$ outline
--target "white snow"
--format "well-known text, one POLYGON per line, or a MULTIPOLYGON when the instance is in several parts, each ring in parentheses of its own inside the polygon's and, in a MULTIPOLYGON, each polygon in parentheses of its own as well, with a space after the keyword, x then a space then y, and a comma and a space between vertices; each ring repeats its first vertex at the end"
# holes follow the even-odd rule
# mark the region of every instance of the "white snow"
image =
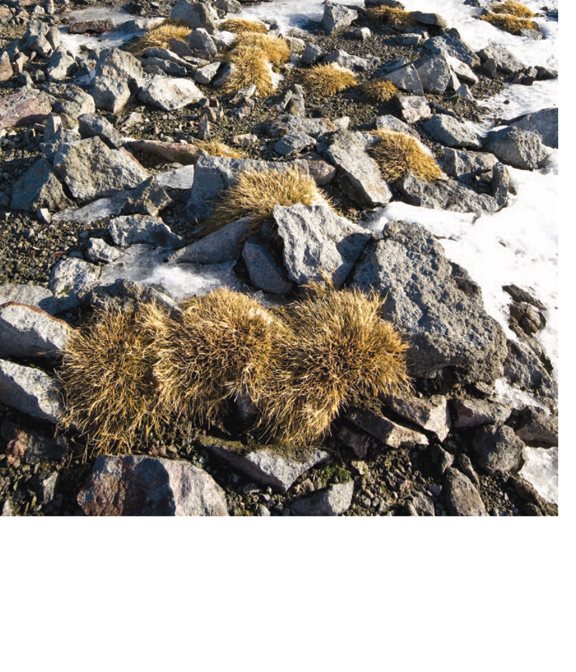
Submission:
POLYGON ((523 451, 523 457, 524 463, 519 475, 534 486, 539 495, 549 502, 558 504, 558 448, 556 447, 547 449, 543 448, 538 448, 526 447, 523 451))

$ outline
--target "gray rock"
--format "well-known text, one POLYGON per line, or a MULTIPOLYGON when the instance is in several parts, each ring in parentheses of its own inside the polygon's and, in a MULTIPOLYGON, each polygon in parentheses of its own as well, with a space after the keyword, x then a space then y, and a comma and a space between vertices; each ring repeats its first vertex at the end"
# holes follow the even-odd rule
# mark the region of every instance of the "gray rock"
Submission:
POLYGON ((487 515, 486 508, 478 491, 470 479, 458 470, 450 467, 446 472, 443 491, 447 510, 449 514, 459 516, 483 516, 487 515))
POLYGON ((374 57, 366 58, 350 54, 342 49, 339 49, 325 56, 323 60, 324 63, 333 63, 350 70, 358 72, 365 72, 379 61, 374 57))
POLYGON ((417 22, 427 26, 435 26, 444 29, 448 27, 446 20, 440 15, 436 13, 417 11, 411 11, 411 17, 417 21, 417 22))
POLYGON ((52 292, 47 288, 36 285, 29 285, 12 283, 0 285, 0 306, 7 303, 14 302, 38 307, 50 314, 56 313, 57 301, 52 292))
POLYGON ((215 61, 197 69, 194 75, 195 81, 200 84, 207 85, 211 83, 215 78, 221 65, 221 61, 215 61))
POLYGON ((554 148, 558 148, 558 108, 546 108, 523 116, 516 120, 510 122, 510 126, 528 131, 538 133, 542 140, 543 144, 554 148))
POLYGON ((56 380, 41 370, 0 359, 0 403, 34 418, 55 424, 59 422, 63 414, 63 406, 59 388, 56 380))
POLYGON ((473 381, 492 381, 501 376, 506 350, 504 334, 495 320, 487 315, 483 307, 481 291, 461 267, 448 261, 440 244, 423 228, 414 224, 392 222, 384 229, 383 240, 369 244, 356 267, 353 277, 353 285, 365 290, 374 289, 387 299, 383 309, 383 317, 392 321, 410 342, 409 363, 412 374, 418 378, 439 375, 444 369, 457 370, 462 379, 473 381))
POLYGON ((410 93, 417 95, 421 95, 425 92, 417 70, 414 65, 409 64, 407 65, 392 71, 385 74, 384 78, 392 82, 399 88, 410 93))
POLYGON ((130 215, 117 217, 111 220, 108 227, 108 231, 114 243, 121 247, 127 247, 134 244, 143 243, 165 248, 176 248, 182 246, 182 239, 173 233, 169 227, 160 219, 143 215, 130 215))
POLYGON ((124 141, 122 134, 103 116, 95 114, 85 114, 78 117, 79 126, 79 130, 82 138, 101 137, 111 148, 118 148, 122 146, 124 141))
POLYGON ((459 470, 466 476, 470 479, 470 480, 476 487, 480 487, 480 480, 474 468, 471 460, 469 456, 465 453, 458 453, 456 460, 456 465, 459 470))
POLYGON ((427 446, 429 442, 428 438, 423 434, 407 427, 405 427, 383 416, 367 410, 350 410, 346 416, 348 420, 361 429, 377 439, 385 445, 392 448, 404 448, 418 446, 427 446))
POLYGON ((465 100, 472 101, 475 99, 468 85, 462 84, 455 90, 455 94, 465 100))
POLYGON ((133 55, 125 51, 113 48, 115 49, 106 49, 100 52, 95 68, 93 82, 90 88, 90 93, 94 99, 96 107, 115 113, 121 111, 131 96, 142 83, 144 74, 140 61, 133 55))
POLYGON ((301 516, 337 516, 346 512, 350 507, 352 500, 354 488, 354 482, 351 480, 344 483, 334 484, 324 489, 309 496, 299 498, 290 505, 290 509, 293 514, 301 516))
POLYGON ((245 241, 254 226, 249 218, 243 218, 227 225, 205 236, 180 250, 170 258, 177 263, 188 263, 209 264, 235 260, 239 258, 245 241))
POLYGON ((446 55, 446 60, 451 70, 457 75, 458 79, 465 83, 473 85, 477 84, 479 80, 478 76, 473 71, 468 64, 459 59, 449 55, 446 55))
POLYGON ((385 397, 385 406, 390 409, 399 416, 418 426, 424 430, 435 434, 441 442, 446 438, 450 431, 451 424, 447 401, 445 397, 439 395, 430 397, 418 397, 410 395, 406 395, 402 397, 385 397))
POLYGON ((140 101, 158 108, 164 111, 170 111, 182 108, 186 106, 197 102, 205 96, 192 80, 188 79, 156 76, 141 89, 138 95, 140 101))
POLYGON ((51 81, 60 82, 66 80, 72 75, 73 75, 77 67, 75 58, 67 51, 62 46, 51 54, 46 70, 47 76, 51 81))
POLYGON ((532 394, 548 403, 554 400, 557 396, 557 382, 551 374, 552 370, 552 365, 536 343, 532 342, 528 343, 517 340, 508 340, 508 354, 504 364, 504 374, 510 384, 532 394))
POLYGON ((470 122, 465 121, 461 121, 451 116, 443 114, 435 114, 423 124, 424 129, 432 139, 446 146, 468 149, 481 149, 481 139, 479 133, 470 122))
POLYGON ((82 207, 64 210, 58 213, 53 216, 53 222, 64 222, 71 221, 83 224, 88 224, 111 216, 115 216, 120 214, 127 200, 129 192, 123 191, 117 193, 112 196, 99 199, 82 207))
POLYGON ((59 304, 60 311, 62 311, 76 307, 79 301, 78 295, 95 285, 98 281, 100 274, 100 268, 81 259, 70 257, 62 259, 52 266, 50 273, 49 284, 49 288, 54 294, 56 298, 60 299, 59 304))
POLYGON ((76 200, 85 203, 104 196, 111 196, 114 192, 136 187, 148 177, 148 173, 130 153, 123 149, 112 150, 99 138, 95 137, 83 140, 62 148, 54 157, 54 169, 57 175, 66 185, 76 200))
POLYGON ((160 459, 141 456, 120 456, 101 456, 97 458, 91 473, 78 496, 78 503, 87 516, 228 516, 225 493, 209 474, 185 461, 160 459))
POLYGON ((72 332, 72 328, 65 322, 52 316, 38 307, 15 303, 8 303, 0 306, 0 358, 16 358, 33 359, 37 357, 55 359, 60 357, 72 332))
POLYGON ((424 92, 435 94, 444 94, 446 91, 451 81, 451 69, 446 57, 442 54, 438 55, 427 56, 419 59, 413 64, 418 73, 424 92))
POLYGON ((454 456, 437 444, 433 444, 430 449, 430 455, 433 463, 436 467, 440 475, 444 475, 447 469, 453 465, 454 461, 454 456))
POLYGON ((480 64, 480 59, 476 53, 462 40, 457 30, 453 29, 439 35, 435 36, 426 40, 422 45, 422 49, 425 53, 436 54, 443 54, 457 58, 472 68, 480 64))
POLYGON ((0 82, 4 82, 9 80, 14 74, 14 71, 11 62, 10 57, 7 51, 2 51, 0 54, 0 82))
POLYGON ((500 424, 506 421, 510 415, 512 406, 488 400, 476 399, 455 399, 452 406, 454 418, 454 427, 457 429, 469 429, 492 424, 500 424))
POLYGON ((122 214, 127 215, 148 215, 152 217, 157 217, 160 212, 171 204, 172 200, 165 189, 157 184, 153 177, 146 180, 134 189, 124 193, 126 194, 126 198, 122 208, 122 214))
POLYGON ((193 29, 202 28, 206 29, 210 34, 215 32, 218 19, 218 14, 209 2, 198 2, 194 0, 177 0, 170 14, 170 19, 177 22, 182 23, 193 29))
MULTIPOLYGON (((376 129, 381 130, 387 130, 404 133, 418 138, 419 136, 418 132, 413 128, 393 115, 384 115, 376 118, 375 125, 376 129)), ((421 97, 414 97, 419 99, 421 97)), ((407 99, 412 97, 406 97, 407 99)))
POLYGON ((428 119, 433 115, 429 104, 427 100, 424 96, 413 96, 399 95, 397 98, 400 117, 406 122, 411 124, 424 119, 428 119))
POLYGON ((521 466, 521 458, 524 444, 511 427, 486 425, 477 430, 472 441, 472 446, 477 458, 478 465, 485 471, 489 473, 497 472, 517 472, 521 466))
POLYGON ((324 4, 324 10, 321 24, 325 32, 330 35, 343 29, 351 25, 358 17, 358 11, 340 4, 334 4, 328 1, 324 4))
POLYGON ((2 105, 0 108, 0 130, 6 128, 17 126, 29 125, 41 120, 52 111, 52 106, 49 98, 46 94, 31 87, 27 86, 13 93, 10 93, 2 97, 2 105))
POLYGON ((524 70, 525 65, 514 56, 511 52, 501 45, 492 44, 479 51, 478 54, 482 62, 482 68, 489 76, 493 77, 499 74, 506 76, 512 76, 524 70))
POLYGON ((200 58, 208 60, 217 55, 218 49, 213 39, 205 28, 199 28, 192 31, 187 38, 187 43, 191 50, 200 58))
POLYGON ((287 134, 277 141, 274 147, 274 151, 281 156, 286 157, 298 153, 316 146, 316 139, 304 133, 294 133, 292 134, 287 134))
POLYGON ((420 491, 416 491, 410 498, 407 504, 407 508, 409 512, 409 515, 422 516, 435 516, 435 508, 432 499, 426 494, 420 491))
POLYGON ((510 126, 488 133, 484 142, 484 149, 492 153, 505 164, 521 169, 530 170, 535 170, 543 164, 548 154, 542 143, 541 136, 537 133, 510 126))
POLYGON ((289 134, 303 134, 315 137, 339 131, 344 131, 348 129, 350 122, 349 117, 343 117, 332 120, 328 118, 310 118, 293 115, 284 115, 267 124, 263 129, 266 134, 274 138, 289 134))
POLYGON ((34 211, 40 208, 46 208, 51 212, 56 212, 68 205, 68 200, 59 181, 52 171, 52 166, 43 158, 39 158, 13 185, 10 207, 13 210, 34 211))
POLYGON ((308 206, 297 205, 290 207, 276 206, 273 215, 278 234, 283 244, 283 262, 289 278, 301 286, 313 280, 320 280, 324 272, 329 273, 336 287, 341 287, 352 270, 356 261, 372 236, 369 232, 337 214, 327 205, 308 206))
POLYGON ((276 451, 273 447, 263 447, 255 448, 247 452, 243 445, 230 442, 221 442, 212 438, 208 440, 200 440, 201 444, 208 452, 233 468, 243 473, 256 482, 286 492, 299 477, 313 467, 323 461, 328 457, 327 453, 319 449, 311 449, 304 459, 298 459, 276 451))
POLYGON ((542 447, 551 447, 558 446, 558 421, 556 416, 548 414, 542 410, 534 407, 526 407, 515 416, 514 423, 514 431, 527 446, 542 447))
POLYGON ((253 285, 267 293, 281 295, 290 294, 294 288, 294 284, 289 280, 286 272, 280 260, 279 262, 270 250, 266 245, 254 239, 248 239, 245 243, 242 252, 242 256, 248 272, 251 281, 253 285))
POLYGON ((187 191, 191 189, 194 178, 194 166, 184 166, 182 167, 156 174, 153 178, 154 183, 166 189, 181 191, 187 191))
POLYGON ((52 83, 46 89, 52 103, 53 112, 59 114, 64 114, 74 119, 84 114, 93 114, 96 110, 95 100, 90 94, 78 87, 69 83, 63 84, 52 83))
POLYGON ((303 65, 312 65, 318 62, 323 55, 323 50, 317 45, 312 43, 308 43, 305 48, 301 56, 301 61, 303 65))
POLYGON ((444 152, 444 160, 443 164, 445 172, 452 177, 468 182, 473 182, 480 178, 486 181, 490 181, 492 177, 493 169, 499 160, 492 154, 484 152, 475 152, 450 148, 446 148, 444 152))
POLYGON ((421 180, 411 175, 407 175, 396 183, 396 187, 403 200, 412 205, 423 207, 461 212, 471 212, 477 214, 492 213, 496 212, 502 207, 495 198, 487 194, 479 193, 452 179, 442 180, 436 180, 432 182, 421 180))
POLYGON ((78 129, 78 124, 76 120, 66 115, 51 115, 46 121, 43 134, 42 151, 45 157, 49 162, 53 162, 54 157, 60 149, 66 145, 76 142, 82 139, 78 129))
POLYGON ((383 179, 378 164, 366 153, 365 144, 360 134, 347 131, 343 131, 334 135, 333 140, 326 153, 327 160, 337 167, 338 171, 336 178, 342 191, 360 206, 367 207, 375 207, 388 204, 392 196, 387 184, 383 179))
POLYGON ((90 238, 86 246, 84 254, 88 261, 94 263, 110 263, 118 260, 122 256, 122 252, 109 245, 103 240, 99 238, 90 238))

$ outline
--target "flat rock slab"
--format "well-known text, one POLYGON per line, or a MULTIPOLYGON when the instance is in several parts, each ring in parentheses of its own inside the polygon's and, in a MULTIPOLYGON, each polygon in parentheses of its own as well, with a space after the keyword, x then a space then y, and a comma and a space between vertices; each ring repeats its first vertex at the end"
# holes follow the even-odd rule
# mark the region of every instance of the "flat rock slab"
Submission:
POLYGON ((41 370, 0 359, 0 403, 39 420, 47 421, 55 425, 63 415, 63 406, 59 388, 56 380, 41 370))
POLYGON ((302 461, 282 454, 271 448, 265 447, 245 452, 244 447, 238 444, 223 442, 217 442, 214 438, 209 441, 201 440, 201 445, 210 453, 222 461, 241 472, 260 484, 273 487, 283 492, 287 491, 296 480, 307 471, 328 457, 327 453, 319 449, 311 449, 309 455, 302 461))
POLYGON ((169 111, 176 110, 197 102, 205 96, 192 80, 188 79, 156 76, 145 87, 141 89, 138 95, 140 101, 146 104, 151 105, 164 111, 169 111))
POLYGON ((407 395, 403 397, 386 397, 385 402, 387 407, 403 418, 425 430, 425 431, 434 433, 440 441, 444 440, 450 432, 451 422, 447 399, 440 395, 429 397, 419 397, 407 395))
POLYGON ((26 87, 14 93, 1 97, 0 114, 0 129, 8 128, 16 126, 33 124, 51 113, 52 109, 52 105, 48 96, 44 93, 29 87, 26 87))
POLYGON ((53 314, 57 313, 58 302, 55 298, 52 291, 44 287, 33 285, 10 283, 8 284, 0 285, 0 306, 4 304, 12 302, 24 304, 40 308, 48 313, 53 314))
POLYGON ((143 243, 166 248, 176 248, 181 247, 183 243, 182 239, 171 231, 171 230, 161 219, 144 215, 128 215, 113 218, 109 223, 108 230, 113 242, 120 247, 127 247, 134 244, 143 243))
POLYGON ((448 147, 462 148, 467 149, 481 149, 481 138, 479 133, 471 123, 466 121, 462 121, 449 115, 441 114, 435 114, 428 120, 423 123, 423 127, 430 137, 434 140, 448 147))
POLYGON ((334 484, 324 489, 309 496, 303 497, 296 500, 291 504, 290 509, 293 514, 301 516, 334 516, 341 515, 349 509, 351 504, 354 490, 354 482, 351 480, 344 483, 334 484))
POLYGON ((346 416, 348 420, 361 429, 377 439, 385 445, 391 448, 406 448, 420 445, 425 446, 429 445, 429 440, 424 434, 403 426, 383 416, 377 414, 371 411, 363 410, 351 410, 346 416))
POLYGON ((28 358, 32 359, 38 357, 56 359, 60 357, 73 330, 67 323, 50 315, 37 307, 15 303, 0 305, 0 358, 28 358))
POLYGON ((86 515, 98 516, 228 516, 225 493, 209 474, 187 462, 138 456, 101 456, 96 461, 91 474, 78 496, 78 503, 86 515))

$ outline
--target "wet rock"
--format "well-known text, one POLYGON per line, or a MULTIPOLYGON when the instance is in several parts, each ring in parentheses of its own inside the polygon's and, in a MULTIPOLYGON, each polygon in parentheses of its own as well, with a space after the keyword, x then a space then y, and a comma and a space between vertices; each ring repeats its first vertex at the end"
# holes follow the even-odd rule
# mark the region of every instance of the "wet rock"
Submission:
POLYGON ((328 1, 324 4, 324 10, 321 25, 325 32, 330 35, 343 29, 351 25, 358 17, 358 11, 340 4, 334 4, 328 1))
POLYGON ((452 80, 452 72, 446 57, 440 54, 426 57, 419 59, 413 64, 418 73, 424 92, 435 94, 444 94, 452 80))
POLYGON ((54 314, 56 311, 57 302, 52 292, 47 288, 36 285, 27 285, 23 284, 9 283, 0 285, 0 306, 7 303, 14 302, 38 307, 50 314, 54 314))
POLYGON ((127 247, 134 244, 143 243, 165 248, 176 248, 182 246, 182 239, 173 233, 169 227, 160 219, 143 215, 130 215, 117 217, 111 220, 108 227, 109 234, 115 244, 121 247, 127 247))
POLYGON ((497 212, 501 207, 496 199, 488 194, 479 193, 451 179, 437 180, 430 182, 418 179, 412 175, 407 175, 395 184, 403 200, 412 205, 423 207, 461 212, 471 212, 476 214, 491 213, 497 212))
POLYGON ((377 439, 385 445, 391 448, 404 448, 418 446, 427 446, 429 442, 427 437, 421 433, 398 424, 381 415, 378 415, 372 411, 360 410, 352 410, 347 413, 346 418, 355 425, 377 439))
POLYGON ((521 458, 524 445, 512 428, 504 425, 500 426, 493 426, 487 425, 477 430, 472 441, 472 446, 477 458, 478 465, 488 473, 499 472, 517 472, 521 465, 521 458))
POLYGON ((546 108, 523 116, 513 121, 509 122, 510 126, 524 130, 537 133, 541 137, 543 144, 554 148, 558 148, 558 108, 546 108))
POLYGON ((16 358, 33 359, 37 357, 55 359, 59 358, 72 332, 72 328, 65 322, 52 316, 39 308, 17 303, 8 303, 0 306, 0 358, 16 358))
POLYGON ((182 108, 197 102, 205 96, 192 80, 188 79, 155 76, 145 87, 141 89, 138 95, 140 101, 158 108, 164 111, 170 111, 182 108))
POLYGON ((193 29, 202 28, 206 29, 210 34, 215 32, 218 20, 218 15, 210 3, 204 2, 197 2, 194 0, 177 0, 170 14, 170 19, 183 24, 193 29))
POLYGON ((399 88, 409 93, 417 95, 421 95, 425 92, 417 70, 414 65, 409 64, 407 65, 381 75, 386 79, 392 82, 399 88))
POLYGON ((225 493, 209 474, 187 462, 128 455, 124 456, 98 456, 90 475, 78 496, 78 503, 85 514, 93 516, 228 516, 225 493))
POLYGON ((383 310, 383 317, 392 321, 411 343, 408 356, 411 373, 417 377, 435 376, 457 370, 459 376, 470 381, 492 381, 502 375, 502 366, 506 353, 505 339, 499 324, 484 311, 480 289, 461 267, 448 261, 441 246, 430 233, 418 225, 391 221, 384 231, 383 240, 369 244, 356 267, 353 277, 353 285, 365 290, 374 289, 386 298, 383 310))
POLYGON ((344 483, 334 484, 324 489, 309 496, 299 498, 290 505, 290 509, 293 514, 301 516, 336 516, 345 513, 350 507, 352 500, 354 488, 354 482, 351 480, 344 483))
POLYGON ((434 140, 448 147, 454 147, 468 149, 481 149, 481 139, 479 134, 471 123, 467 121, 462 121, 445 114, 435 114, 428 120, 424 122, 423 127, 430 137, 434 140))
POLYGON ((115 113, 121 111, 131 96, 142 83, 144 76, 142 67, 138 59, 128 52, 116 48, 101 50, 95 67, 93 83, 90 88, 90 93, 94 99, 96 107, 115 113))
POLYGON ((290 279, 301 286, 313 280, 320 280, 324 272, 329 273, 336 287, 341 287, 352 270, 356 261, 371 237, 370 233, 337 214, 327 205, 306 206, 300 204, 290 207, 276 206, 273 215, 278 235, 282 241, 284 266, 290 279))
POLYGON ((412 96, 398 95, 397 100, 399 109, 399 113, 401 117, 406 123, 411 124, 421 120, 430 118, 433 115, 429 104, 425 96, 412 96))
POLYGON ((454 427, 457 429, 470 429, 479 427, 484 425, 501 424, 507 420, 512 410, 511 406, 489 400, 477 399, 455 399, 452 403, 452 409, 454 420, 454 427))
POLYGON ((280 260, 277 260, 271 250, 263 243, 255 239, 248 239, 245 243, 242 252, 242 256, 250 278, 251 283, 256 287, 268 293, 281 295, 290 294, 294 288, 294 284, 289 280, 286 272, 280 260))
POLYGON ((137 186, 148 177, 148 173, 132 155, 124 149, 111 150, 99 137, 82 140, 62 148, 54 157, 54 171, 66 185, 76 200, 84 203, 102 197, 111 195, 117 191, 133 188, 137 186))
POLYGON ((0 403, 39 420, 46 421, 53 424, 58 423, 63 414, 63 406, 59 388, 56 380, 41 370, 0 359, 0 403))
POLYGON ((430 397, 419 397, 408 395, 401 397, 385 397, 385 406, 404 419, 418 426, 425 431, 434 433, 440 441, 444 440, 450 431, 451 421, 446 398, 438 395, 430 397))
POLYGON ((386 183, 383 179, 377 163, 367 154, 364 143, 359 134, 347 131, 336 134, 326 154, 326 158, 338 168, 337 180, 341 189, 355 202, 364 207, 374 207, 387 204, 391 198, 391 193, 386 183))
POLYGON ((451 515, 462 516, 483 516, 487 515, 485 506, 478 491, 469 478, 456 469, 450 468, 446 472, 443 490, 446 508, 451 515))
POLYGON ((51 212, 56 212, 64 208, 69 202, 58 179, 54 174, 50 165, 45 159, 40 158, 14 183, 10 205, 11 210, 35 211, 41 208, 46 208, 51 212))
POLYGON ((493 154, 504 163, 520 169, 535 170, 540 167, 547 157, 547 152, 543 146, 540 134, 509 126, 502 129, 488 133, 484 142, 484 148, 493 154))
POLYGON ((230 442, 220 442, 212 438, 209 440, 201 438, 200 443, 210 454, 246 475, 257 483, 275 488, 283 492, 287 491, 296 480, 310 469, 327 458, 327 453, 319 449, 310 449, 306 456, 299 458, 276 452, 273 447, 261 447, 246 451, 242 445, 230 442))
POLYGON ((33 124, 39 121, 52 112, 52 106, 48 97, 42 92, 27 86, 15 92, 2 97, 2 104, 0 107, 0 129, 33 124))
POLYGON ((245 241, 253 227, 252 221, 246 217, 226 225, 185 247, 172 256, 170 260, 180 263, 191 263, 208 264, 236 260, 240 255, 245 241))

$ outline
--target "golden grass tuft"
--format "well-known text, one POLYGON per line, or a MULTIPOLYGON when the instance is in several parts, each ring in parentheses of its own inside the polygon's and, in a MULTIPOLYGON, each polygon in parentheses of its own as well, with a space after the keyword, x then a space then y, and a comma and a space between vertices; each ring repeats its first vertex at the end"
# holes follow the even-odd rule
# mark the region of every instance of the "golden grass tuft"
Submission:
POLYGON ((492 13, 501 14, 506 14, 522 18, 532 18, 537 15, 528 7, 522 3, 514 0, 505 0, 502 2, 494 3, 488 8, 492 13))
POLYGON ((393 82, 386 80, 373 80, 365 82, 362 86, 362 91, 367 98, 378 103, 385 103, 395 98, 398 93, 398 89, 393 82))
POLYGON ((265 24, 260 22, 241 18, 228 18, 219 25, 220 30, 228 31, 233 33, 240 34, 248 32, 253 33, 267 33, 268 29, 265 24))
POLYGON ((273 93, 274 89, 274 83, 272 67, 264 52, 260 49, 248 48, 244 47, 233 50, 230 56, 230 60, 233 65, 233 71, 224 88, 224 93, 234 94, 246 87, 254 85, 259 96, 265 97, 273 93))
POLYGON ((184 25, 168 21, 149 31, 130 46, 131 53, 139 54, 148 48, 169 48, 169 44, 172 39, 185 42, 192 29, 184 25))
POLYGON ((198 425, 209 426, 220 418, 227 402, 247 394, 254 403, 258 403, 264 378, 268 376, 275 341, 284 328, 281 321, 251 297, 226 289, 218 289, 205 296, 193 298, 184 304, 182 315, 175 319, 160 311, 149 314, 148 327, 157 334, 155 345, 156 359, 154 371, 158 386, 157 391, 160 405, 164 412, 198 425))
POLYGON ((518 17, 513 15, 489 13, 479 18, 504 31, 516 35, 521 35, 522 31, 527 30, 539 30, 538 24, 534 21, 530 19, 518 17))
POLYGON ((404 9, 382 6, 368 10, 368 16, 376 20, 387 24, 396 28, 404 28, 416 25, 416 21, 412 15, 412 13, 404 9))
POLYGON ((207 155, 212 156, 239 159, 244 158, 245 155, 243 151, 231 147, 223 142, 216 140, 194 140, 194 146, 195 146, 207 155))
POLYGON ((296 168, 290 168, 285 171, 269 170, 260 172, 254 171, 245 171, 239 174, 237 181, 225 193, 216 206, 213 216, 209 224, 209 229, 213 230, 233 221, 247 217, 257 224, 271 217, 274 209, 277 205, 290 206, 300 203, 307 205, 311 205, 319 201, 320 193, 314 180, 309 174, 296 168))
POLYGON ((155 360, 154 335, 142 327, 149 307, 122 311, 111 306, 97 313, 92 321, 84 328, 75 332, 66 347, 59 373, 66 402, 66 415, 63 422, 65 426, 74 427, 87 438, 89 446, 99 453, 131 452, 134 447, 146 442, 150 435, 161 428, 165 417, 158 407, 153 368, 155 360))
POLYGON ((262 427, 268 437, 290 444, 302 445, 321 440, 341 411, 384 394, 398 395, 410 389, 405 357, 407 346, 391 324, 380 318, 383 299, 375 294, 365 294, 356 289, 336 290, 328 285, 311 285, 312 297, 294 303, 282 311, 282 317, 289 328, 277 342, 272 371, 265 379, 267 386, 261 395, 258 404, 262 414, 262 427))
POLYGON ((392 183, 410 173, 419 179, 427 181, 431 181, 443 178, 444 174, 433 157, 428 154, 416 139, 405 133, 385 130, 379 130, 372 133, 377 139, 376 143, 369 148, 369 152, 379 165, 384 179, 392 183))
POLYGON ((286 40, 280 37, 273 36, 252 32, 245 32, 238 35, 235 45, 235 49, 256 49, 261 50, 272 64, 278 66, 282 65, 290 59, 291 51, 289 46, 286 40))
POLYGON ((353 72, 349 70, 333 64, 328 64, 324 65, 318 65, 303 71, 303 83, 309 94, 317 96, 324 96, 330 97, 351 87, 357 85, 357 79, 353 72))

